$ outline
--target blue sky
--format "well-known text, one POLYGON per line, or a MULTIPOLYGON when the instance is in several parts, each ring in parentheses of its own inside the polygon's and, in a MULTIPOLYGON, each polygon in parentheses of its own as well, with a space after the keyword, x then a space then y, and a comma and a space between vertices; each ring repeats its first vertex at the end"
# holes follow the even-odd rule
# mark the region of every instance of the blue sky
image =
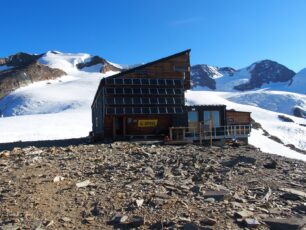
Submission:
POLYGON ((113 0, 106 1, 99 0, 0 0, 1 8, 0 19, 1 23, 0 54, 3 57, 21 51, 35 53, 40 53, 50 50, 58 50, 64 52, 84 52, 99 55, 114 62, 124 64, 131 64, 151 61, 188 48, 192 48, 191 59, 191 64, 204 63, 219 66, 229 66, 237 68, 245 67, 253 62, 264 59, 271 59, 279 62, 296 71, 306 67, 306 1, 300 0, 193 0, 113 0))

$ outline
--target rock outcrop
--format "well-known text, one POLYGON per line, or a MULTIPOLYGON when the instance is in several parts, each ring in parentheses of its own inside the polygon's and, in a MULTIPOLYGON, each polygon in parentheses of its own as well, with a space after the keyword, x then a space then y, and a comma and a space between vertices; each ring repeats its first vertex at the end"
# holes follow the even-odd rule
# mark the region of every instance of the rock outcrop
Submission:
POLYGON ((34 55, 23 53, 17 53, 17 54, 10 56, 6 58, 0 58, 0 67, 4 66, 8 67, 0 72, 0 99, 8 94, 14 90, 18 89, 20 87, 25 86, 31 83, 39 81, 55 79, 62 76, 67 74, 65 72, 59 69, 54 69, 42 64, 37 61, 43 55, 34 55))
POLYGON ((77 68, 81 70, 86 67, 90 67, 101 64, 102 65, 100 71, 101 73, 105 73, 109 71, 121 71, 122 69, 110 63, 104 59, 98 56, 93 56, 89 61, 85 62, 84 62, 77 64, 77 68))

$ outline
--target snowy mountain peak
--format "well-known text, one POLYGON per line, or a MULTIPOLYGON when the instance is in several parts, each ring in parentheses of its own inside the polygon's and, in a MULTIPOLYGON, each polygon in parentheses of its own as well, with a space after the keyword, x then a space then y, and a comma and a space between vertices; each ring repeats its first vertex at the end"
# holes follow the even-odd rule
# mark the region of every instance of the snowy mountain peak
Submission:
POLYGON ((228 67, 219 68, 206 65, 196 65, 191 68, 191 75, 194 88, 195 87, 206 87, 213 90, 226 91, 236 91, 234 90, 243 91, 257 89, 272 83, 287 82, 289 85, 295 73, 295 72, 280 64, 274 61, 268 60, 263 60, 254 63, 247 67, 242 69, 236 70, 232 68, 228 67))

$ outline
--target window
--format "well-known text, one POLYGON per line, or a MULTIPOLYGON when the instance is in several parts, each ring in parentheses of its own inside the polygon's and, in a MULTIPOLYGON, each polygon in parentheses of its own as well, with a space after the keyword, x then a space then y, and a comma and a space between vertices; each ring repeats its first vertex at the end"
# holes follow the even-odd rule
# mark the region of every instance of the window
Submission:
POLYGON ((115 91, 116 94, 123 94, 123 88, 116 88, 115 91))
POLYGON ((114 108, 110 107, 108 107, 107 110, 107 114, 114 114, 114 108))
POLYGON ((171 114, 175 113, 174 107, 168 107, 167 109, 169 114, 170 112, 171 114))
POLYGON ((158 99, 156 97, 152 97, 151 99, 150 97, 150 101, 152 105, 154 105, 158 104, 158 99))
POLYGON ((173 80, 166 80, 166 84, 169 86, 172 86, 173 84, 173 80))
POLYGON ((137 114, 141 114, 141 108, 137 107, 135 108, 134 109, 134 113, 137 114))
POLYGON ((174 101, 175 99, 175 104, 183 104, 182 101, 182 99, 180 98, 175 98, 174 101))
POLYGON ((150 85, 157 85, 157 80, 155 79, 150 79, 150 85))
POLYGON ((147 88, 142 88, 142 94, 149 94, 149 89, 147 88))
POLYGON ((121 107, 117 107, 116 110, 116 114, 120 114, 118 115, 124 114, 124 109, 121 107))
POLYGON ((133 102, 136 106, 137 105, 141 104, 141 98, 139 97, 135 97, 133 98, 133 102))
POLYGON ((132 89, 130 88, 124 88, 124 93, 127 94, 132 94, 132 89))
POLYGON ((169 88, 167 89, 166 90, 167 94, 169 95, 173 95, 173 89, 169 88))
POLYGON ((125 104, 129 104, 127 105, 133 104, 133 101, 131 97, 125 97, 124 100, 125 104))
POLYGON ((159 107, 159 112, 160 114, 164 114, 168 112, 167 111, 165 107, 159 107))
POLYGON ((112 97, 108 97, 106 101, 108 105, 109 104, 114 104, 114 98, 112 97))
POLYGON ((166 85, 165 80, 161 79, 158 80, 158 85, 161 86, 165 86, 166 85))
POLYGON ((155 88, 151 88, 150 90, 150 94, 153 95, 157 95, 158 93, 157 89, 155 88))
POLYGON ((189 111, 188 114, 188 122, 198 122, 198 112, 196 111, 189 111))
POLYGON ((150 108, 151 114, 158 114, 158 108, 156 107, 152 107, 150 108))
POLYGON ((127 85, 132 85, 132 79, 127 78, 125 79, 124 80, 124 84, 127 85))
POLYGON ((124 104, 124 98, 122 97, 116 97, 115 100, 115 104, 124 104))
POLYGON ((142 104, 145 104, 146 105, 150 103, 150 102, 149 98, 143 97, 142 100, 142 104))
POLYGON ((182 85, 182 80, 174 80, 174 85, 177 86, 182 86, 183 84, 182 85))
POLYGON ((133 88, 133 94, 141 94, 141 92, 140 88, 133 88))
POLYGON ((150 112, 150 108, 146 107, 143 107, 142 109, 142 113, 145 114, 149 114, 150 112))
POLYGON ((159 88, 158 91, 158 93, 162 95, 166 94, 166 89, 163 88, 159 88))
POLYGON ((132 114, 133 112, 131 107, 126 107, 125 110, 125 114, 132 114))
POLYGON ((114 83, 114 79, 112 78, 106 78, 106 84, 111 85, 115 84, 114 83))
POLYGON ((117 78, 115 80, 115 84, 118 85, 122 85, 123 83, 123 79, 117 78))
POLYGON ((106 88, 106 93, 109 94, 114 94, 115 91, 114 88, 106 88))
POLYGON ((147 79, 143 79, 141 80, 142 84, 143 85, 149 85, 149 80, 147 79))
POLYGON ((177 113, 183 113, 183 109, 181 107, 177 107, 175 108, 176 112, 177 113))
POLYGON ((166 104, 166 99, 162 97, 158 98, 159 105, 160 104, 166 104))
POLYGON ((218 111, 204 111, 204 124, 206 125, 210 125, 211 122, 212 127, 220 127, 220 112, 218 111))
POLYGON ((98 127, 98 117, 95 117, 96 121, 95 119, 96 127, 98 127))
POLYGON ((174 98, 170 97, 168 98, 166 98, 167 105, 168 104, 174 104, 174 98))
POLYGON ((141 84, 141 80, 136 78, 134 79, 133 80, 133 84, 136 85, 140 85, 141 84))
POLYGON ((174 89, 176 95, 182 94, 182 90, 180 89, 174 89))

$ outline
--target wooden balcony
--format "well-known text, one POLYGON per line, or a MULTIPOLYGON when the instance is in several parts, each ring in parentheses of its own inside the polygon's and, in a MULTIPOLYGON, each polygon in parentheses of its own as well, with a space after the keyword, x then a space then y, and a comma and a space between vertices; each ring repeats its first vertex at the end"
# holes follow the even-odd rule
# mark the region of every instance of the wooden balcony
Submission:
POLYGON ((199 141, 201 145, 203 141, 211 141, 226 139, 235 139, 233 140, 239 139, 248 138, 250 134, 251 130, 251 125, 232 125, 216 127, 212 127, 208 125, 204 125, 202 122, 198 122, 198 126, 186 127, 171 127, 169 131, 169 141, 166 141, 166 143, 172 144, 179 143, 191 143, 195 141, 199 141))

